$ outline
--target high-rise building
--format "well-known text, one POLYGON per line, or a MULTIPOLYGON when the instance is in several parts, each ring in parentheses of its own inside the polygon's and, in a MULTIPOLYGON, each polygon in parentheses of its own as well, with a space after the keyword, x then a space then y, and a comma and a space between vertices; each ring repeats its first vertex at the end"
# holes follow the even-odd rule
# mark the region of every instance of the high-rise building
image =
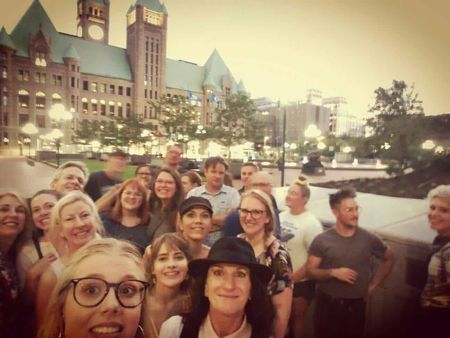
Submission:
MULTIPOLYGON (((10 34, 3 27, 0 32, 0 151, 15 151, 25 135, 21 131, 21 127, 28 122, 33 123, 42 135, 50 132, 52 125, 48 113, 53 104, 60 103, 72 112, 74 118, 67 126, 64 141, 69 144, 71 131, 77 128, 82 120, 110 120, 113 116, 126 118, 134 114, 153 124, 154 132, 162 132, 161 118, 151 104, 165 95, 182 95, 195 102, 199 113, 199 123, 204 124, 211 122, 217 109, 221 107, 228 95, 246 92, 244 84, 236 81, 217 50, 214 50, 204 65, 167 58, 168 11, 159 0, 136 0, 127 13, 127 34, 126 49, 109 45, 110 6, 115 6, 108 0, 77 0, 77 36, 58 32, 39 0, 34 0, 10 34)), ((34 148, 40 138, 33 135, 32 142, 34 148)))

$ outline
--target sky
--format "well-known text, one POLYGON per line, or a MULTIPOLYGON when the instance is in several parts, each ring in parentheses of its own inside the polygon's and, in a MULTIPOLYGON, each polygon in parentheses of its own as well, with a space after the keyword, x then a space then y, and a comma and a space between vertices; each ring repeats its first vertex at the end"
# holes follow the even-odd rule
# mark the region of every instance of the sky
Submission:
MULTIPOLYGON (((393 80, 403 80, 409 85, 414 85, 427 115, 450 113, 450 0, 171 0, 164 0, 169 15, 168 25, 167 57, 192 62, 203 65, 216 47, 237 82, 242 79, 252 98, 267 97, 284 103, 304 100, 307 89, 321 89, 323 97, 343 96, 347 98, 349 112, 360 117, 367 116, 367 108, 373 101, 375 88, 390 87, 393 80)), ((58 31, 76 35, 76 0, 40 0, 58 31)), ((126 46, 126 13, 133 0, 110 0, 110 44, 122 47, 126 46)), ((0 26, 4 25, 9 34, 33 0, 0 0, 0 26)))

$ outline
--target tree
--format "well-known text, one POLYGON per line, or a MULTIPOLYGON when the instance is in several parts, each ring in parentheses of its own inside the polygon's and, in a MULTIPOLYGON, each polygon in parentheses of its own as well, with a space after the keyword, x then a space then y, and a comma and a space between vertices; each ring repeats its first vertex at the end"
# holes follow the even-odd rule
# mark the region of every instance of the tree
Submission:
POLYGON ((186 97, 178 95, 174 95, 169 97, 161 97, 158 102, 150 102, 155 109, 157 115, 161 116, 161 122, 170 139, 178 143, 186 143, 194 139, 202 139, 206 138, 205 134, 199 133, 199 129, 198 129, 200 117, 200 113, 195 109, 195 105, 190 102, 186 97))
POLYGON ((226 97, 225 104, 225 108, 221 109, 217 111, 212 122, 207 128, 211 137, 220 144, 228 148, 229 158, 230 156, 230 148, 231 146, 243 143, 245 140, 249 141, 259 137, 264 137, 263 133, 260 133, 262 128, 258 128, 259 123, 254 118, 256 108, 252 100, 247 95, 239 94, 226 97))
POLYGON ((375 90, 375 103, 370 107, 369 111, 375 114, 372 118, 368 119, 367 124, 372 130, 373 135, 366 140, 373 150, 373 155, 379 156, 396 160, 397 162, 388 169, 390 173, 401 174, 410 166, 417 157, 417 150, 420 145, 421 135, 423 128, 417 128, 421 123, 424 117, 422 103, 415 92, 414 86, 409 87, 404 81, 398 81, 394 80, 392 86, 386 89, 381 87, 375 90))
POLYGON ((139 145, 144 143, 148 141, 151 136, 151 132, 153 125, 149 122, 144 122, 143 119, 135 114, 131 114, 131 116, 126 118, 121 117, 117 118, 110 124, 104 130, 104 139, 110 135, 110 134, 114 135, 112 140, 115 141, 117 146, 129 147, 133 144, 139 145))

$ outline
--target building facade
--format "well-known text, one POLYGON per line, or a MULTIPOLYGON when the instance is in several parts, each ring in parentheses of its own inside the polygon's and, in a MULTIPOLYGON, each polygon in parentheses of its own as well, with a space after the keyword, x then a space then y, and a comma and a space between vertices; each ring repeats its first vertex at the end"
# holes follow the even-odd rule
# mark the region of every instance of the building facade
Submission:
POLYGON ((183 95, 195 103, 199 113, 199 124, 205 125, 213 120, 216 110, 222 106, 228 95, 247 92, 242 82, 237 82, 216 49, 203 66, 184 61, 168 59, 166 54, 167 48, 168 13, 165 6, 158 0, 137 0, 125 14, 127 18, 127 34, 126 49, 109 45, 110 0, 77 0, 77 36, 58 32, 39 0, 34 0, 10 34, 3 27, 0 33, 0 150, 4 152, 16 152, 25 136, 21 129, 26 123, 31 122, 38 128, 38 134, 31 137, 32 147, 39 146, 40 136, 48 133, 57 125, 65 132, 63 143, 70 144, 72 131, 78 128, 82 120, 109 120, 113 117, 130 117, 133 113, 143 118, 145 122, 152 122, 154 133, 164 133, 159 122, 161 118, 151 104, 166 95, 183 95), (58 102, 74 115, 71 121, 63 123, 51 120, 47 112, 58 102))

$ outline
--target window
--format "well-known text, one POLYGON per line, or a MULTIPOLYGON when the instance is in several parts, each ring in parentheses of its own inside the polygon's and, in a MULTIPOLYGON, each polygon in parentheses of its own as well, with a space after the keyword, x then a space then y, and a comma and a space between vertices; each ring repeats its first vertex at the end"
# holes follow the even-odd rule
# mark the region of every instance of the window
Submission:
POLYGON ((96 102, 99 102, 95 99, 91 99, 91 106, 92 112, 93 114, 97 114, 98 112, 98 103, 96 102))
POLYGON ((18 91, 18 95, 19 107, 26 108, 28 108, 29 104, 29 92, 23 89, 18 91))
POLYGON ((53 78, 53 84, 56 86, 62 86, 62 76, 60 75, 54 75, 52 76, 53 78))
POLYGON ((89 82, 85 80, 83 80, 83 90, 87 90, 85 91, 89 90, 89 82))
POLYGON ((36 115, 36 124, 38 128, 45 128, 46 126, 46 117, 41 115, 36 115))
POLYGON ((7 53, 5 52, 1 52, 0 55, 1 61, 6 61, 7 59, 7 53))
POLYGON ((60 95, 56 93, 55 92, 52 96, 52 105, 59 103, 62 103, 62 99, 61 95, 60 95))
POLYGON ((118 86, 118 93, 119 95, 123 95, 123 87, 122 86, 118 86))
POLYGON ((75 88, 75 77, 71 77, 71 87, 74 88, 75 88))
POLYGON ((91 88, 92 92, 97 92, 97 84, 96 82, 92 82, 91 84, 91 88))
POLYGON ((110 101, 109 106, 109 114, 112 116, 116 115, 115 114, 115 106, 113 102, 111 103, 110 101))
POLYGON ((147 106, 145 106, 144 109, 144 118, 147 119, 148 118, 147 111, 147 106))
POLYGON ((116 105, 118 105, 118 115, 119 117, 123 117, 123 108, 121 103, 120 102, 116 105))
POLYGON ((106 114, 106 105, 104 100, 101 100, 100 103, 100 111, 101 115, 105 116, 106 114))
POLYGON ((19 81, 29 81, 30 72, 27 70, 23 70, 19 69, 18 71, 18 75, 17 77, 19 81))
POLYGON ((8 102, 8 98, 7 94, 4 94, 2 97, 2 104, 3 106, 7 106, 8 102))
POLYGON ((37 92, 36 95, 35 100, 35 104, 36 108, 40 109, 44 109, 45 107, 46 101, 46 97, 45 93, 41 92, 37 92))
POLYGON ((126 106, 126 116, 127 118, 130 117, 131 113, 131 104, 127 103, 126 106))
POLYGON ((88 100, 86 98, 82 98, 82 111, 84 114, 88 114, 88 100))
POLYGON ((35 74, 35 81, 36 83, 40 83, 45 84, 46 82, 46 75, 45 73, 37 72, 35 74))
POLYGON ((71 71, 74 72, 75 72, 76 68, 74 64, 72 64, 71 67, 71 71))
POLYGON ((36 52, 35 57, 35 64, 36 66, 45 67, 47 66, 46 57, 45 53, 41 52, 36 52))
POLYGON ((7 69, 6 67, 2 67, 2 78, 6 79, 7 77, 7 69))
POLYGON ((230 96, 231 92, 230 88, 226 87, 228 88, 225 88, 225 90, 226 96, 230 96))
POLYGON ((19 126, 24 126, 25 124, 29 122, 29 115, 25 114, 19 114, 19 126))
POLYGON ((151 90, 149 90, 149 98, 152 99, 153 99, 153 91, 151 90))
POLYGON ((115 85, 110 85, 109 88, 109 93, 111 94, 115 94, 115 85))
POLYGON ((155 99, 158 99, 158 93, 159 92, 155 91, 155 99))
POLYGON ((71 97, 71 107, 72 109, 70 110, 75 110, 76 106, 75 96, 73 94, 71 97))
POLYGON ((106 93, 106 84, 100 84, 99 89, 101 94, 102 93, 106 93))
POLYGON ((131 96, 131 89, 132 88, 128 87, 126 89, 126 94, 127 96, 131 96))

